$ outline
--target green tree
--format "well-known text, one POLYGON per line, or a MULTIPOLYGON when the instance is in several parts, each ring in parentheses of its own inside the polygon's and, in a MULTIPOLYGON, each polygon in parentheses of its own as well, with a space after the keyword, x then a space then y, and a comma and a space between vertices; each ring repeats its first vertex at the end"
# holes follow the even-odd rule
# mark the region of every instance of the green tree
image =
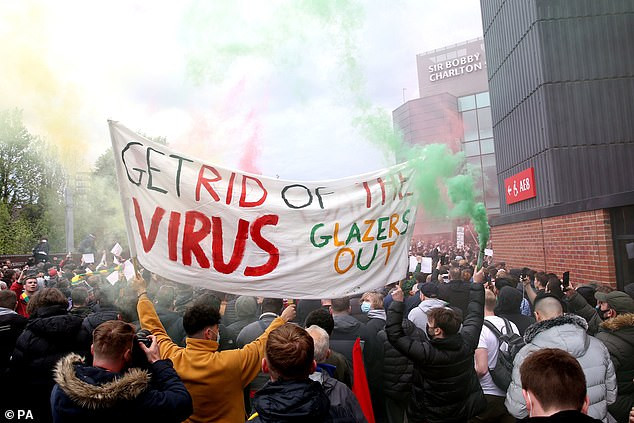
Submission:
MULTIPOLYGON (((68 181, 73 189, 77 178, 84 183, 81 192, 74 192, 74 210, 75 246, 89 233, 95 233, 98 237, 98 247, 109 249, 116 241, 125 246, 127 238, 116 178, 113 153, 111 147, 96 160, 94 171, 89 174, 77 174, 72 177, 64 174, 54 149, 40 138, 30 134, 23 123, 22 112, 18 110, 0 110, 0 254, 29 254, 41 237, 47 236, 52 252, 65 252, 65 208, 64 189, 68 181)), ((166 144, 165 137, 146 137, 156 142, 166 144)))
POLYGON ((55 159, 55 151, 40 138, 30 134, 24 125, 21 110, 0 110, 0 223, 3 233, 0 239, 0 253, 10 254, 29 253, 40 237, 44 236, 51 237, 51 233, 61 225, 63 231, 64 220, 59 221, 52 210, 61 204, 61 191, 64 185, 64 176, 60 165, 55 159))

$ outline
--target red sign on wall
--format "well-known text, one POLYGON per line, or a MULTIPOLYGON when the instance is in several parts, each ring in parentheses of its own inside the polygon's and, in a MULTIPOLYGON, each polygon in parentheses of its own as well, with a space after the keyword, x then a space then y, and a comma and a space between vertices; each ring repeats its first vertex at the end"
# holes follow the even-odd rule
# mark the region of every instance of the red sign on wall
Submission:
POLYGON ((536 197, 536 192, 534 174, 534 168, 532 167, 505 179, 505 183, 506 203, 510 205, 525 200, 536 197))

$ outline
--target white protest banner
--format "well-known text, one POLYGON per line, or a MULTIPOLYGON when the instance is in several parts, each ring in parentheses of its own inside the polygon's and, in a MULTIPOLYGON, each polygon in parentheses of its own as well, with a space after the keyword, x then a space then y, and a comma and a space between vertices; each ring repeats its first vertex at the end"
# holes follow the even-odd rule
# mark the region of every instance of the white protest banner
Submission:
POLYGON ((112 247, 111 252, 114 256, 120 256, 123 250, 123 249, 119 243, 117 243, 112 247))
POLYGON ((91 264, 95 262, 94 256, 95 255, 91 253, 87 253, 82 255, 82 261, 87 264, 91 264))
POLYGON ((123 263, 123 268, 122 270, 124 275, 127 280, 131 280, 133 279, 135 275, 135 271, 133 263, 129 260, 128 260, 123 263))
POLYGON ((492 257, 493 255, 493 249, 485 249, 484 252, 485 256, 487 256, 492 257))
POLYGON ((119 279, 119 271, 114 271, 106 278, 108 282, 112 284, 113 285, 115 285, 119 279))
POLYGON ((456 226, 456 247, 460 249, 464 248, 464 229, 466 229, 462 226, 458 226, 457 228, 456 226))
POLYGON ((418 264, 418 262, 415 256, 409 256, 409 266, 408 270, 409 272, 413 272, 415 271, 418 264))
MULTIPOLYGON (((410 188, 413 169, 406 164, 354 177, 316 182, 287 181, 259 176, 204 163, 146 139, 115 122, 109 122, 117 173, 131 252, 144 268, 174 281, 240 295, 294 298, 334 298, 368 291, 405 277, 408 267, 408 250, 416 213, 416 202, 410 188)), ((313 161, 306 165, 320 165, 313 161)))
POLYGON ((432 258, 430 257, 424 257, 422 258, 421 267, 421 273, 432 273, 432 258))

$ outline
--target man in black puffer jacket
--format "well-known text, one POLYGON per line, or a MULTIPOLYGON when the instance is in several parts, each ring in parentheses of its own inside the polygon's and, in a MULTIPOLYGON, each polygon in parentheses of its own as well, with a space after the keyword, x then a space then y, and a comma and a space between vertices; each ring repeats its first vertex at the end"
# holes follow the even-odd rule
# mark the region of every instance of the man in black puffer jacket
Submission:
MULTIPOLYGON (((377 333, 377 339, 383 346, 381 353, 377 360, 382 362, 383 389, 381 393, 384 399, 384 404, 386 415, 386 421, 389 423, 399 423, 404 421, 405 411, 410 398, 412 387, 413 371, 414 367, 413 362, 394 348, 388 339, 385 329, 377 333)), ((403 319, 403 329, 406 335, 422 342, 426 337, 423 331, 409 320, 403 319)))
MULTIPOLYGON (((3 379, 0 383, 2 387, 6 381, 4 374, 6 370, 17 339, 24 329, 27 323, 27 319, 14 311, 17 305, 17 298, 15 292, 8 290, 2 290, 0 293, 0 378, 3 379)), ((10 382, 6 384, 10 387, 10 382)), ((6 391, 2 388, 2 392, 6 391)))
POLYGON ((460 320, 455 311, 445 308, 435 308, 430 312, 427 330, 430 340, 421 341, 406 335, 402 326, 404 304, 402 291, 398 289, 392 295, 394 300, 388 311, 386 329, 389 341, 395 348, 414 362, 414 374, 412 395, 407 410, 408 421, 413 423, 422 422, 463 422, 483 411, 486 406, 486 402, 474 368, 474 355, 483 323, 484 305, 483 269, 474 275, 474 283, 470 287, 467 313, 460 331, 460 320))
POLYGON ((81 348, 78 337, 82 322, 82 318, 67 313, 68 303, 67 299, 62 292, 55 288, 45 288, 40 290, 30 299, 27 310, 30 316, 25 329, 17 339, 15 348, 11 358, 9 370, 9 380, 13 381, 13 390, 11 394, 16 396, 8 402, 16 409, 31 409, 34 420, 38 422, 50 422, 52 418, 49 400, 54 383, 53 378, 53 369, 58 360, 70 352, 75 352, 84 355, 88 352, 81 348))
MULTIPOLYGON (((79 340, 81 347, 87 351, 90 351, 90 346, 92 343, 93 331, 101 324, 110 320, 119 320, 121 316, 120 310, 114 304, 115 290, 109 286, 101 286, 97 292, 96 298, 97 302, 94 307, 96 311, 85 317, 82 323, 79 335, 79 340)), ((92 355, 88 353, 85 358, 86 364, 92 364, 92 355)))
POLYGON ((462 270, 458 267, 452 266, 449 270, 450 281, 447 283, 441 283, 438 287, 438 298, 448 302, 450 307, 461 310, 462 316, 463 319, 466 315, 469 303, 470 295, 470 283, 462 280, 462 270))

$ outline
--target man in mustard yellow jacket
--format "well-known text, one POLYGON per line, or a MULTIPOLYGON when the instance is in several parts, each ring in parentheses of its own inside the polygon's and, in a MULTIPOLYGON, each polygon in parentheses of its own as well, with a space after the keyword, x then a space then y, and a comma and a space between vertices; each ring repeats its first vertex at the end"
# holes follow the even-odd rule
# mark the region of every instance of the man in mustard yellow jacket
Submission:
POLYGON ((171 359, 175 369, 187 388, 193 400, 193 414, 185 421, 193 423, 209 422, 234 423, 245 421, 245 410, 243 390, 255 377, 260 370, 269 332, 295 318, 295 306, 288 306, 280 317, 276 318, 259 338, 240 349, 232 350, 218 351, 218 324, 220 320, 219 311, 205 304, 196 304, 186 311, 183 317, 183 325, 187 335, 186 347, 180 347, 170 339, 160 321, 152 303, 147 296, 145 281, 138 274, 133 282, 139 296, 137 307, 141 327, 151 331, 156 338, 159 346, 161 359, 171 359))

